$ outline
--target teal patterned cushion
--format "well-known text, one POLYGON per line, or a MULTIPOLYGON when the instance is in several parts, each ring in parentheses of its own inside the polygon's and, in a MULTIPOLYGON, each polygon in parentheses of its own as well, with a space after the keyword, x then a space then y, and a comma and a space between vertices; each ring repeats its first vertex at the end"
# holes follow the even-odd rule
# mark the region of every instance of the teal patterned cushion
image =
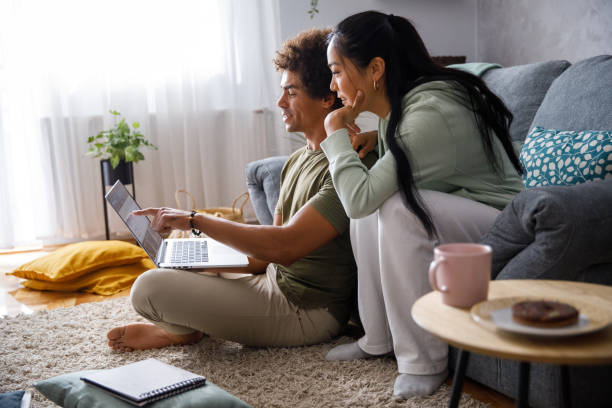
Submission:
POLYGON ((593 180, 600 180, 612 178, 612 132, 591 130, 581 131, 565 131, 535 127, 531 131, 525 140, 520 156, 521 161, 524 168, 523 181, 527 188, 550 185, 569 185, 578 184, 593 180))

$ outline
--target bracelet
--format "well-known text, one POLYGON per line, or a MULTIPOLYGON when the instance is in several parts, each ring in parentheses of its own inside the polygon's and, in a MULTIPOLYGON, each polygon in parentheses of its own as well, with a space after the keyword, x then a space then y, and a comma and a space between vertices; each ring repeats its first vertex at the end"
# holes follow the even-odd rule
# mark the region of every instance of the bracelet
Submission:
POLYGON ((201 235, 201 231, 195 229, 195 227, 193 223, 194 216, 196 215, 196 211, 192 211, 189 217, 189 225, 193 234, 199 237, 201 235))

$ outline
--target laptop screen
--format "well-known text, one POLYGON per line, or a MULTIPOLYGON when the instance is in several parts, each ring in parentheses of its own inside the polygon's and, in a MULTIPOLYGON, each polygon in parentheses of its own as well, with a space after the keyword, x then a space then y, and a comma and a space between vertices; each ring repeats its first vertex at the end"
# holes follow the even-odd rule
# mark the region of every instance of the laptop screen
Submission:
POLYGON ((129 193, 125 186, 118 180, 106 195, 106 199, 116 211, 127 226, 137 241, 153 261, 156 262, 157 253, 161 245, 163 240, 160 234, 151 229, 149 218, 145 216, 133 216, 132 211, 141 209, 129 193))

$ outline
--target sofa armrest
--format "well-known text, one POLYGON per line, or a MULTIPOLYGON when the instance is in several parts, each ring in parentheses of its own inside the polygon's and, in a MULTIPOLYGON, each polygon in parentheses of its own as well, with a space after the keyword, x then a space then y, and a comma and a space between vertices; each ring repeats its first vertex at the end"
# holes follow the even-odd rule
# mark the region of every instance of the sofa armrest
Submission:
POLYGON ((577 280, 579 272, 592 265, 612 263, 612 179, 569 186, 552 186, 529 189, 519 193, 498 217, 490 231, 480 241, 493 247, 492 279, 550 279, 577 280))
POLYGON ((252 204, 257 218, 260 224, 265 224, 269 225, 273 223, 273 216, 279 195, 280 185, 281 171, 289 156, 275 156, 264 159, 251 162, 246 165, 246 182, 252 204))

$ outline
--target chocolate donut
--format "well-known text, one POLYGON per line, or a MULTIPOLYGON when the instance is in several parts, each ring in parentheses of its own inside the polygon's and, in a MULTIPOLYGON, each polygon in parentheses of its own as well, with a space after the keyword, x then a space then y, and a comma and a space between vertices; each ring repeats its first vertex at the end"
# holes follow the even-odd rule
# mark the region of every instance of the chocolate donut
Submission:
POLYGON ((525 325, 541 327, 561 327, 575 324, 578 320, 579 313, 577 309, 569 304, 552 301, 523 301, 515 303, 512 307, 512 319, 518 323, 525 325))

